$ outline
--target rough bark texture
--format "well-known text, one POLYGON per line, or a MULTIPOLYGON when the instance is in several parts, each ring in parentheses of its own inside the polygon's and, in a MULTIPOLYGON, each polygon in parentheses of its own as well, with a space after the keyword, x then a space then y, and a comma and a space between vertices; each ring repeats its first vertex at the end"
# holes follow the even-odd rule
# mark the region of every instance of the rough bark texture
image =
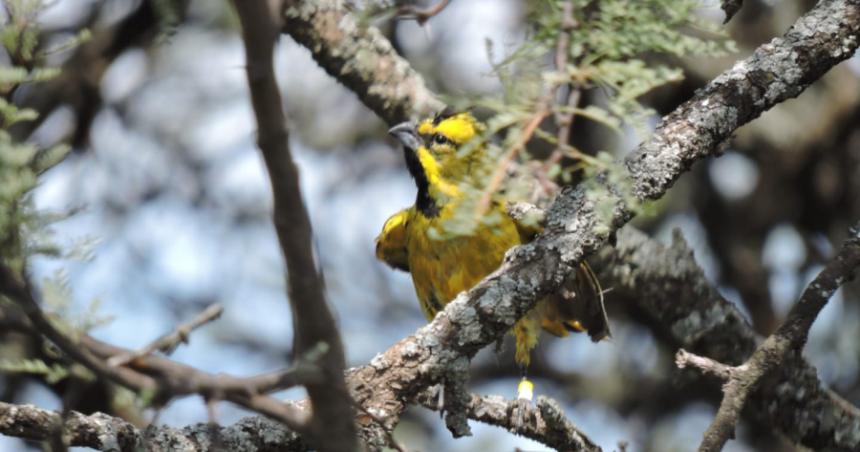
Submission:
MULTIPOLYGON (((542 396, 538 397, 535 405, 523 405, 496 395, 485 396, 471 395, 467 408, 468 418, 504 428, 515 434, 538 441, 557 450, 596 452, 602 450, 587 437, 571 422, 567 418, 558 403, 551 399, 542 396), (520 425, 512 421, 514 417, 513 412, 518 409, 525 409, 524 417, 527 421, 520 425)), ((437 409, 437 402, 436 391, 429 391, 419 396, 417 401, 429 409, 437 409)))
MULTIPOLYGON (((512 250, 499 270, 449 304, 433 322, 374 358, 369 365, 347 370, 347 383, 357 401, 389 427, 395 425, 405 406, 479 350, 500 338, 541 296, 556 290, 584 257, 595 252, 635 213, 630 204, 661 197, 694 162, 719 152, 719 147, 736 129, 779 102, 795 96, 835 64, 851 56, 857 48, 860 29, 860 3, 855 0, 824 0, 782 36, 760 47, 751 57, 739 62, 666 117, 654 135, 625 160, 626 174, 605 181, 605 191, 597 196, 583 188, 562 192, 549 211, 546 233, 532 243, 512 250)), ((374 29, 360 29, 344 12, 341 2, 329 0, 313 4, 288 0, 284 12, 286 25, 297 41, 309 47, 322 66, 356 92, 363 101, 387 121, 396 122, 424 111, 433 101, 420 79, 401 59, 393 59, 390 45, 374 29)), ((788 410, 762 395, 754 397, 758 410, 788 423, 782 430, 797 434, 806 445, 835 444, 857 436, 858 430, 833 411, 825 418, 804 417, 802 409, 825 408, 834 404, 784 386, 767 384, 762 391, 787 392, 788 410)), ((732 349, 705 338, 713 326, 724 320, 737 329, 744 323, 724 305, 713 308, 704 304, 698 312, 672 311, 672 331, 681 337, 713 347, 716 353, 732 354, 732 349)), ((815 381, 808 387, 819 388, 812 369, 801 366, 784 366, 796 382, 815 381)), ((387 445, 370 439, 368 446, 374 450, 387 445)), ((694 287, 691 293, 708 295, 708 288, 694 287)))
MULTIPOLYGON (((285 428, 282 424, 259 417, 247 417, 228 427, 214 427, 209 424, 197 424, 178 429, 165 426, 153 427, 142 430, 118 418, 100 413, 86 415, 76 412, 70 412, 64 426, 64 435, 71 445, 107 451, 137 452, 143 450, 154 452, 180 451, 199 452, 214 450, 232 450, 252 452, 273 451, 301 451, 310 450, 297 434, 285 428)), ((0 402, 0 434, 41 441, 53 434, 52 428, 62 420, 60 414, 30 405, 14 405, 0 402)))
MULTIPOLYGON (((605 250, 600 278, 609 287, 631 300, 662 329, 677 346, 731 365, 739 365, 751 356, 756 346, 757 338, 752 328, 733 304, 725 299, 707 282, 690 249, 677 232, 671 246, 665 246, 630 227, 619 230, 616 248, 605 250)), ((818 379, 814 368, 798 355, 793 355, 751 395, 748 404, 752 415, 767 425, 771 425, 793 441, 814 449, 851 451, 860 449, 860 411, 826 389, 818 379)))
POLYGON ((626 161, 634 182, 634 193, 638 199, 656 199, 694 162, 710 153, 738 127, 756 118, 775 104, 797 96, 808 86, 836 64, 852 56, 857 49, 860 32, 860 3, 855 0, 824 0, 797 21, 783 36, 761 46, 748 58, 737 62, 734 67, 718 76, 696 95, 664 118, 662 127, 626 161))
MULTIPOLYGON (((723 387, 724 396, 714 419, 704 434, 704 438, 699 448, 700 452, 719 452, 728 440, 734 437, 735 425, 752 391, 760 387, 763 379, 770 375, 791 357, 799 356, 807 340, 810 328, 818 315, 839 287, 845 282, 853 279, 855 270, 860 264, 860 223, 850 231, 850 235, 839 252, 807 287, 798 302, 793 306, 784 323, 757 348, 749 359, 739 366, 727 368, 726 382, 723 387)), ((679 353, 678 361, 681 366, 689 364, 708 371, 713 368, 725 368, 723 364, 705 359, 685 361, 685 355, 679 353)))
POLYGON ((308 48, 319 65, 335 78, 358 95, 362 102, 389 124, 393 125, 407 120, 429 116, 443 109, 444 105, 426 86, 422 77, 394 49, 389 41, 374 27, 362 26, 340 0, 322 0, 318 1, 288 0, 283 3, 283 30, 299 43, 308 48))
MULTIPOLYGON (((720 144, 738 128, 777 103, 795 96, 833 65, 851 56, 857 48, 860 29, 860 3, 855 1, 825 0, 803 17, 782 37, 762 46, 750 57, 739 62, 666 117, 653 135, 625 160, 630 194, 621 195, 623 189, 613 185, 596 198, 582 188, 561 193, 549 210, 546 232, 534 242, 512 250, 501 267, 474 288, 456 298, 428 325, 375 358, 369 365, 350 370, 348 380, 357 400, 393 425, 404 406, 420 389, 439 382, 448 369, 464 356, 471 358, 478 350, 499 338, 542 296, 557 289, 568 273, 587 255, 592 254, 609 239, 610 235, 634 215, 625 200, 643 201, 660 198, 695 161, 718 153, 720 144)), ((704 326, 700 323, 678 326, 691 328, 704 326)))

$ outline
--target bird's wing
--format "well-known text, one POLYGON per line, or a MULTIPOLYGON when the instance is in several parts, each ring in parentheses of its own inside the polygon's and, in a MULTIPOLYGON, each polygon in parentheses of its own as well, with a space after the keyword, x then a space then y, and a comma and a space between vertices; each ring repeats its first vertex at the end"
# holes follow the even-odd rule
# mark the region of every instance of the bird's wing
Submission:
MULTIPOLYGON (((568 332, 587 332, 594 342, 610 336, 610 331, 604 305, 603 290, 598 279, 587 262, 583 261, 575 273, 568 278, 557 293, 549 295, 543 312, 542 325, 546 331, 562 337, 568 332)), ((515 203, 508 206, 508 214, 513 219, 521 238, 521 243, 527 243, 533 240, 537 234, 543 231, 545 220, 544 212, 529 203, 515 203)))
POLYGON ((406 208, 399 211, 387 219, 383 226, 382 230, 376 239, 376 257, 381 260, 393 268, 409 272, 408 255, 406 244, 406 228, 411 214, 412 208, 406 208))

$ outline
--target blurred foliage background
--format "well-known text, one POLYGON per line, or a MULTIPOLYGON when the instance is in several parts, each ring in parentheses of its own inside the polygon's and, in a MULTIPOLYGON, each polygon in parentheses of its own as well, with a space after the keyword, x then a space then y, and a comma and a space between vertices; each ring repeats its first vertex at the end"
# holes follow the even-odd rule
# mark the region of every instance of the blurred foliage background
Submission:
MULTIPOLYGON (((270 219, 271 199, 264 167, 254 144, 255 125, 248 97, 236 18, 226 2, 146 0, 138 1, 57 0, 28 15, 15 15, 22 1, 6 1, 0 14, 4 46, 12 33, 27 43, 0 54, 1 196, 15 198, 34 187, 21 209, 0 212, 0 246, 4 259, 37 253, 29 261, 33 281, 46 284, 50 309, 99 338, 128 347, 139 347, 216 301, 225 305, 224 318, 198 332, 172 356, 208 371, 249 375, 282 367, 289 360, 292 334, 282 275, 283 265, 270 219), (27 243, 16 243, 4 223, 30 225, 27 243)), ((796 100, 785 102, 738 132, 721 157, 695 167, 636 225, 664 241, 680 227, 710 280, 743 311, 759 334, 771 333, 860 212, 860 56, 833 69, 796 100)), ((359 365, 424 324, 408 274, 392 272, 374 259, 373 239, 387 216, 414 201, 414 190, 397 145, 386 136, 386 125, 316 65, 305 49, 283 36, 276 52, 276 66, 288 113, 291 145, 299 164, 329 298, 338 317, 350 365, 359 365)), ((719 390, 679 379, 673 365, 674 350, 661 341, 659 327, 645 323, 629 302, 607 293, 614 338, 596 345, 584 338, 542 341, 532 368, 539 392, 558 398, 570 418, 609 451, 626 442, 630 451, 690 451, 713 416, 719 390)), ((436 92, 510 114, 529 115, 538 96, 528 96, 526 65, 497 66, 502 61, 553 41, 556 23, 535 23, 547 1, 457 0, 423 25, 377 13, 364 18, 381 28, 436 92), (505 96, 502 108, 485 99, 505 96)), ((803 0, 749 0, 724 31, 735 44, 721 38, 686 44, 677 36, 663 37, 679 46, 673 49, 645 48, 648 67, 678 67, 657 73, 636 64, 596 68, 606 86, 643 79, 641 104, 616 104, 599 89, 584 91, 580 106, 595 105, 640 120, 607 127, 598 120, 577 117, 571 129, 572 144, 584 153, 623 157, 659 119, 714 76, 784 30, 815 2, 803 0), (650 89, 655 78, 673 82, 650 89)), ((124 393, 57 364, 57 356, 19 334, 0 330, 0 400, 58 409, 72 386, 79 394, 73 405, 82 412, 103 411, 141 422, 154 416, 124 393)), ((813 327, 806 354, 825 383, 854 404, 860 403, 860 295, 856 284, 838 292, 813 327)), ((474 437, 453 441, 436 414, 415 407, 396 433, 413 450, 542 450, 542 446, 492 427, 473 423, 474 437)), ((508 345, 499 352, 485 350, 472 363, 474 391, 512 396, 519 376, 508 345)), ((760 426, 746 423, 725 450, 796 450, 760 426)), ((158 415, 158 422, 181 425, 207 420, 206 407, 197 399, 175 401, 158 415)), ((723 16, 716 3, 677 0, 705 30, 720 30, 723 16)), ((585 22, 571 40, 611 40, 618 35, 600 35, 600 24, 585 22)), ((219 404, 219 421, 226 424, 248 414, 228 404, 219 404)), ((552 147, 535 139, 527 150, 543 158, 552 147)), ((22 441, 0 436, 0 450, 21 450, 22 441)), ((577 163, 565 156, 559 168, 577 163)), ((296 389, 282 396, 303 397, 296 389)))

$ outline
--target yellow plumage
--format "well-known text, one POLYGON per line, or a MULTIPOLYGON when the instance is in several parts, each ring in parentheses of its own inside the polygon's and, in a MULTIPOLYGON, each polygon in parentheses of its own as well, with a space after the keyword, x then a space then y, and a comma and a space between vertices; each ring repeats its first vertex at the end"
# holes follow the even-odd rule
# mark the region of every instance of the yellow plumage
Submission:
MULTIPOLYGON (((386 221, 376 241, 376 256, 392 267, 410 272, 424 315, 430 320, 462 291, 469 289, 499 267, 507 250, 532 238, 539 231, 533 226, 519 224, 508 215, 503 201, 493 200, 486 214, 494 216, 494 221, 479 222, 467 232, 449 233, 448 228, 467 196, 461 188, 482 157, 483 149, 477 148, 467 155, 458 155, 458 148, 484 129, 469 113, 437 115, 435 119, 422 121, 418 126, 402 125, 392 128, 392 133, 404 142, 404 152, 408 168, 416 182, 418 193, 415 205, 397 212, 386 221)), ((516 362, 526 367, 530 360, 530 351, 536 344, 541 328, 557 336, 566 336, 569 331, 584 331, 587 324, 597 340, 608 333, 601 303, 599 303, 599 316, 595 315, 595 300, 600 299, 599 287, 587 266, 583 266, 579 273, 578 289, 544 299, 514 326, 512 331, 516 339, 516 362), (582 294, 582 286, 591 293, 582 294)))

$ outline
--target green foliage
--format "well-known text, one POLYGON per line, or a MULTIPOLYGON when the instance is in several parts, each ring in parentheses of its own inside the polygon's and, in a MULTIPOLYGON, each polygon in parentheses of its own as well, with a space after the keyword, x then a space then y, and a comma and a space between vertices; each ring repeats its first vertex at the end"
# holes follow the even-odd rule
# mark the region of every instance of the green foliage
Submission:
POLYGON ((111 316, 103 316, 98 313, 102 301, 97 298, 91 301, 87 307, 81 312, 76 312, 71 303, 73 297, 68 280, 68 276, 64 270, 59 269, 50 277, 44 278, 41 285, 42 299, 45 308, 52 312, 54 318, 63 320, 57 322, 56 326, 68 334, 73 335, 84 332, 88 332, 94 328, 108 323, 113 320, 111 316))
MULTIPOLYGON (((62 251, 52 240, 48 225, 69 215, 38 211, 34 208, 30 193, 38 185, 38 176, 64 159, 69 153, 69 146, 63 145, 41 148, 35 144, 16 140, 10 132, 11 125, 38 119, 37 111, 18 107, 10 100, 21 85, 39 83, 59 75, 59 69, 41 65, 45 55, 75 47, 89 39, 89 32, 83 30, 55 49, 42 52, 39 46, 39 29, 35 18, 43 8, 42 2, 30 0, 13 0, 6 3, 7 23, 0 24, 0 41, 12 66, 0 68, 0 253, 3 263, 19 274, 25 274, 26 259, 35 254, 69 257, 74 257, 76 253, 86 253, 87 246, 73 246, 71 252, 62 251)), ((109 320, 95 314, 100 302, 94 301, 79 316, 72 312, 71 305, 72 296, 64 272, 57 272, 53 277, 45 279, 41 287, 45 307, 54 313, 50 316, 57 327, 71 336, 86 331, 109 320)), ((49 365, 40 360, 6 357, 0 364, 0 371, 43 375, 50 384, 73 374, 86 379, 90 373, 79 366, 49 365)), ((13 308, 11 300, 0 298, 3 308, 13 308)), ((59 356, 58 352, 47 349, 46 354, 59 356)))
MULTIPOLYGON (((473 107, 492 111, 487 132, 464 148, 463 154, 478 148, 486 149, 485 163, 491 168, 479 171, 459 187, 469 195, 450 225, 454 233, 468 233, 480 221, 486 224, 495 221, 473 198, 484 199, 490 194, 517 201, 541 202, 533 180, 559 178, 564 184, 573 181, 573 173, 585 169, 583 175, 588 181, 600 173, 602 182, 590 181, 587 186, 601 214, 610 219, 612 206, 600 201, 609 197, 604 184, 608 183, 622 189, 621 196, 632 210, 640 207, 625 185, 624 172, 608 153, 598 154, 596 150, 578 150, 566 143, 559 143, 556 135, 540 129, 526 132, 527 125, 540 113, 549 118, 579 117, 593 121, 620 135, 631 129, 642 140, 649 134, 648 121, 655 112, 640 101, 642 96, 660 86, 681 80, 683 71, 671 64, 680 57, 691 56, 701 57, 721 55, 734 50, 734 44, 724 36, 717 24, 708 22, 696 14, 702 3, 696 0, 545 0, 529 3, 528 22, 534 26, 525 42, 508 57, 494 64, 494 73, 502 84, 501 96, 472 99, 451 99, 449 103, 458 108, 473 107), (573 159, 574 165, 561 166, 557 158, 550 163, 535 165, 530 155, 517 147, 524 140, 551 146, 557 154, 573 159), (514 177, 499 186, 492 179, 499 166, 507 166, 509 161, 520 163, 514 177), (593 103, 580 106, 578 99, 592 99, 593 103), (493 138, 501 135, 500 141, 494 143, 493 138), (567 96, 578 101, 567 102, 567 96)), ((492 47, 488 42, 487 49, 491 61, 496 61, 492 47)))
MULTIPOLYGON (((42 7, 41 2, 29 0, 17 0, 7 2, 7 10, 10 14, 0 32, 0 41, 13 64, 9 67, 0 68, 0 253, 8 265, 18 272, 24 271, 24 258, 34 251, 47 251, 55 249, 50 243, 37 240, 45 237, 41 232, 51 218, 34 210, 28 194, 37 185, 38 175, 57 163, 68 154, 69 148, 61 145, 41 150, 35 144, 15 141, 8 130, 16 123, 38 119, 36 111, 29 109, 22 109, 10 102, 11 96, 21 84, 42 82, 58 75, 58 69, 41 66, 41 55, 38 51, 39 30, 34 19, 42 7)), ((79 34, 75 39, 79 42, 83 35, 79 34)))
POLYGON ((38 0, 6 0, 4 4, 9 15, 7 21, 0 30, 0 41, 13 60, 17 64, 34 60, 36 50, 39 40, 39 30, 34 19, 43 8, 42 2, 38 0))
POLYGON ((600 117, 596 109, 604 110, 605 117, 613 117, 618 121, 636 126, 652 111, 639 104, 637 99, 652 89, 682 79, 681 71, 669 65, 666 57, 703 56, 718 56, 734 50, 734 44, 725 38, 718 25, 709 22, 697 16, 697 10, 703 6, 700 0, 569 0, 572 6, 571 17, 565 17, 564 0, 548 0, 533 3, 530 17, 535 26, 532 35, 519 51, 499 65, 496 72, 511 71, 510 66, 525 65, 540 67, 539 63, 561 51, 565 54, 566 66, 544 70, 544 92, 562 85, 568 85, 577 90, 602 90, 606 95, 606 106, 589 105, 591 116, 600 117), (569 34, 566 49, 557 48, 563 32, 569 34))

